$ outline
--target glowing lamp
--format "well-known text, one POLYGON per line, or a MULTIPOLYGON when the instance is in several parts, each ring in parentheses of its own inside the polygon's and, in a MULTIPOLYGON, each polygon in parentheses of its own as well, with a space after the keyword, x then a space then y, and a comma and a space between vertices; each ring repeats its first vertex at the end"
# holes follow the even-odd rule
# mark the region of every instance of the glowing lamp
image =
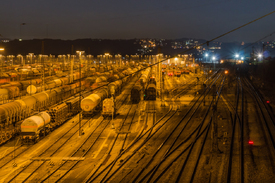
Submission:
POLYGON ((249 145, 253 145, 255 143, 251 140, 249 140, 248 143, 249 145))

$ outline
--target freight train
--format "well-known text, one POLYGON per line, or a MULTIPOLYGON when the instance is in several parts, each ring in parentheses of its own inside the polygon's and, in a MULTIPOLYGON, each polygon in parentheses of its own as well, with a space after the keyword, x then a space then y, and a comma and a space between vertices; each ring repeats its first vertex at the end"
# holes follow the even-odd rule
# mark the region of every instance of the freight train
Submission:
POLYGON ((145 87, 146 88, 149 77, 149 75, 151 71, 151 67, 148 67, 142 74, 142 75, 139 79, 135 84, 131 91, 131 102, 134 104, 138 104, 140 102, 141 98, 145 91, 145 87))
MULTIPOLYGON (((43 135, 47 135, 49 132, 63 124, 67 120, 72 116, 77 114, 81 110, 79 107, 81 103, 81 109, 84 105, 83 113, 84 117, 88 114, 92 114, 101 107, 100 104, 100 100, 107 97, 108 89, 112 95, 117 93, 119 86, 114 86, 121 84, 117 81, 109 84, 109 87, 104 87, 95 91, 94 93, 88 91, 82 94, 81 95, 81 100, 79 99, 79 95, 76 95, 59 104, 55 105, 48 110, 42 113, 46 116, 46 120, 39 114, 33 116, 23 121, 21 125, 21 135, 23 143, 34 143, 38 141, 43 135), (85 106, 88 102, 88 108, 85 106), (29 127, 32 126, 32 128, 29 127)), ((97 78, 92 78, 95 83, 97 78)), ((92 80, 88 79, 90 84, 92 80)), ((84 85, 88 88, 86 84, 84 85)))
MULTIPOLYGON (((48 110, 35 115, 28 118, 24 120, 21 124, 21 133, 22 143, 26 144, 31 143, 36 143, 42 136, 46 135, 54 129, 60 126, 72 116, 77 114, 80 110, 79 105, 80 107, 80 103, 79 95, 74 95, 76 96, 71 97, 65 101, 55 105, 48 110)), ((91 94, 91 92, 84 92, 80 97, 82 99, 87 96, 91 94)))
POLYGON ((23 95, 27 92, 24 92, 29 85, 32 84, 39 84, 43 81, 40 79, 32 79, 34 80, 18 81, 11 82, 4 84, 0 85, 0 99, 3 100, 9 100, 14 99, 19 96, 22 95, 23 95))
MULTIPOLYGON (((38 141, 42 136, 47 134, 54 129, 61 125, 72 116, 80 112, 81 109, 78 107, 82 104, 83 100, 85 105, 85 99, 88 101, 93 100, 92 104, 95 106, 89 106, 95 109, 89 112, 92 113, 99 107, 98 97, 104 98, 107 94, 106 88, 108 87, 104 87, 95 91, 94 93, 89 91, 82 93, 80 97, 76 95, 63 102, 52 107, 48 110, 44 112, 50 116, 50 122, 48 119, 46 123, 41 123, 42 119, 41 117, 38 118, 33 116, 25 120, 21 125, 21 135, 23 143, 27 143, 31 142, 34 143, 38 141), (30 119, 33 119, 31 124, 29 123, 30 119), (33 125, 34 128, 30 128, 30 125, 33 125)), ((97 77, 88 77, 84 82, 83 80, 83 85, 86 89, 90 89, 90 85, 97 82, 98 83, 106 81, 106 76, 101 76, 97 77)), ((84 116, 86 114, 84 111, 84 116)))
POLYGON ((0 144, 8 140, 18 132, 14 128, 15 124, 20 121, 31 115, 34 111, 40 111, 69 97, 75 94, 84 89, 84 81, 80 82, 82 83, 77 83, 69 85, 64 85, 64 86, 42 92, 29 96, 23 97, 22 99, 7 103, 0 106, 0 144))
MULTIPOLYGON (((112 97, 115 98, 115 96, 121 93, 122 87, 125 84, 130 80, 131 76, 126 76, 128 77, 125 77, 120 80, 115 81, 107 85, 109 86, 105 87, 104 87, 98 90, 94 93, 87 97, 81 101, 81 106, 83 113, 83 115, 84 117, 93 115, 95 112, 105 108, 107 110, 103 110, 102 116, 106 116, 110 115, 110 111, 108 110, 110 106, 113 106, 113 104, 110 104, 110 99, 109 101, 108 97, 112 97)), ((132 71, 131 73, 129 69, 128 70, 127 74, 131 74, 134 72, 131 70, 132 71)))
POLYGON ((27 88, 27 92, 30 94, 35 94, 35 93, 54 88, 65 85, 70 84, 76 81, 85 77, 85 75, 84 71, 82 72, 80 77, 80 72, 77 72, 71 75, 66 75, 68 76, 57 79, 52 80, 45 82, 43 86, 41 86, 33 85, 33 84, 28 86, 27 88))

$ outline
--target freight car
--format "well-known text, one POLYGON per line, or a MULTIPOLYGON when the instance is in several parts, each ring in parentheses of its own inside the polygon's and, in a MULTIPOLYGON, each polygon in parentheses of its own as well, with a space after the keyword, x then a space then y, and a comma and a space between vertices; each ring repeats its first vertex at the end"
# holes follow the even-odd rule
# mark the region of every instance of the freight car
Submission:
POLYGON ((74 85, 69 85, 65 87, 60 87, 55 89, 49 90, 42 92, 29 96, 24 97, 20 100, 16 100, 12 102, 1 105, 0 106, 0 117, 1 115, 0 122, 0 144, 1 144, 8 140, 12 137, 18 132, 14 131, 13 125, 29 116, 34 112, 32 111, 40 111, 51 105, 55 104, 63 100, 76 92, 80 90, 80 88, 79 84, 72 84, 74 85))
POLYGON ((141 98, 145 91, 144 91, 146 87, 151 69, 150 67, 148 68, 144 71, 142 75, 139 79, 135 84, 131 91, 131 100, 133 104, 136 104, 140 102, 141 98))
POLYGON ((122 84, 123 82, 122 80, 118 80, 118 81, 113 82, 108 85, 109 97, 114 97, 120 93, 122 88, 122 84))
POLYGON ((30 85, 27 87, 27 91, 29 94, 33 94, 39 92, 50 89, 65 85, 70 84, 78 80, 85 77, 84 73, 82 71, 81 74, 81 78, 80 77, 80 73, 78 72, 75 73, 71 75, 68 75, 59 79, 56 79, 48 81, 44 83, 44 86, 30 85))
POLYGON ((178 70, 174 72, 176 77, 180 77, 181 75, 181 71, 178 70))
POLYGON ((144 100, 156 100, 157 91, 156 90, 156 85, 155 83, 151 83, 149 84, 148 84, 147 88, 146 88, 144 96, 144 100))
POLYGON ((102 116, 105 117, 111 117, 111 116, 115 117, 116 112, 115 103, 113 98, 108 98, 103 101, 102 112, 102 116))
POLYGON ((41 112, 24 120, 21 125, 21 132, 22 142, 25 143, 34 142, 34 143, 38 141, 43 132, 44 134, 44 135, 49 132, 50 128, 50 122, 51 118, 49 114, 46 112, 41 112))
POLYGON ((20 81, 11 82, 0 85, 0 99, 3 100, 9 100, 14 99, 20 95, 23 95, 27 92, 24 92, 29 85, 32 84, 38 84, 42 82, 42 80, 40 79, 36 79, 32 80, 20 81))
MULTIPOLYGON (((80 110, 79 106, 81 100, 79 100, 79 95, 76 95, 59 104, 55 105, 48 110, 44 112, 43 113, 43 117, 40 113, 37 115, 35 115, 25 120, 21 125, 21 129, 22 143, 36 142, 42 137, 40 136, 46 135, 51 131, 63 124, 66 121, 72 116, 77 114, 80 110), (46 116, 46 119, 50 119, 51 120, 46 120, 44 121, 46 122, 42 123, 41 122, 44 117, 45 120, 44 116, 46 116)), ((89 94, 91 94, 91 92, 87 93, 85 93, 81 95, 81 99, 89 94)))
POLYGON ((85 98, 81 101, 81 108, 83 112, 83 116, 89 116, 100 110, 102 106, 102 101, 106 98, 108 97, 108 88, 106 87, 104 87, 100 89, 95 91, 96 92, 92 94, 85 98))

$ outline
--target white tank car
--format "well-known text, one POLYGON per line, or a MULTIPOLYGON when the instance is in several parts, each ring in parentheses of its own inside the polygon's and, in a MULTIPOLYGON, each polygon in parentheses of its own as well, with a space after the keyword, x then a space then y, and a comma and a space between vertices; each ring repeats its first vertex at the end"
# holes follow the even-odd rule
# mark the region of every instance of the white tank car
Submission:
POLYGON ((30 141, 34 142, 38 140, 39 139, 40 131, 41 133, 44 129, 48 129, 49 123, 50 125, 51 118, 49 114, 45 112, 41 112, 24 120, 21 125, 21 133, 23 142, 28 142, 30 141))
POLYGON ((92 114, 97 108, 101 106, 102 101, 108 96, 108 89, 106 88, 102 88, 104 89, 101 89, 92 94, 85 98, 81 101, 81 109, 83 110, 83 114, 85 115, 88 114, 92 114))

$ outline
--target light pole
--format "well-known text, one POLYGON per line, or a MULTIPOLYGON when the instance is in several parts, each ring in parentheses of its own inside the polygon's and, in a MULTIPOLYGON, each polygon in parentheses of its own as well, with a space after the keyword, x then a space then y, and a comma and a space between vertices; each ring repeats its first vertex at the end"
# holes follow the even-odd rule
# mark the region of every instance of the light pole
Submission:
POLYGON ((216 57, 214 55, 212 58, 212 63, 214 63, 214 71, 215 69, 215 61, 216 57))
POLYGON ((235 56, 236 60, 236 65, 237 63, 237 59, 239 58, 239 54, 236 54, 235 56))
POLYGON ((29 53, 30 61, 32 65, 32 58, 34 54, 35 53, 29 53))
POLYGON ((206 53, 205 56, 205 62, 207 62, 207 59, 209 55, 206 53))
POLYGON ((262 54, 258 54, 259 61, 261 61, 262 57, 262 54))
POLYGON ((81 55, 85 52, 83 51, 76 51, 77 54, 79 54, 79 76, 80 74, 79 83, 80 90, 79 97, 79 111, 80 109, 79 118, 79 136, 83 135, 82 134, 81 129, 81 119, 82 115, 81 110, 81 55))

